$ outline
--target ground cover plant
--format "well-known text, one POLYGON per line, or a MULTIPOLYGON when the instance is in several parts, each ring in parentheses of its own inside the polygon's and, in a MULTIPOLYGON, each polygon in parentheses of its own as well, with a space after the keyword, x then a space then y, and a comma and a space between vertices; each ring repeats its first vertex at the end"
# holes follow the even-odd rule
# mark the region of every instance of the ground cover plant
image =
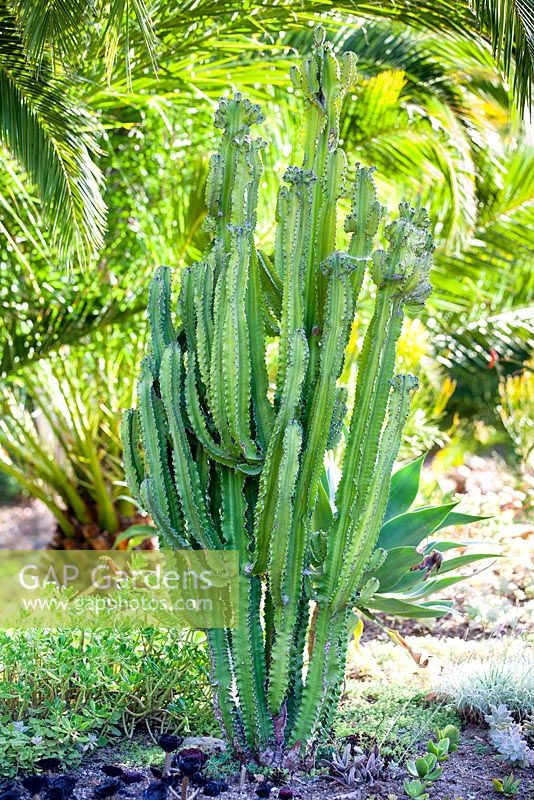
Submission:
POLYGON ((78 764, 83 755, 121 737, 130 737, 144 729, 156 736, 169 728, 184 735, 193 731, 204 735, 214 732, 209 685, 209 664, 202 634, 190 634, 177 641, 176 632, 151 630, 130 632, 106 630, 100 632, 60 631, 34 631, 0 632, 0 742, 1 774, 5 777, 20 771, 31 771, 39 759, 48 756, 59 757, 65 765, 78 764))
POLYGON ((302 168, 289 166, 278 196, 276 245, 273 258, 257 249, 254 237, 263 142, 250 131, 261 119, 260 108, 239 95, 220 101, 214 124, 223 131, 219 150, 211 159, 207 187, 208 227, 212 238, 203 258, 182 275, 178 328, 173 320, 170 270, 161 267, 152 281, 149 305, 152 349, 143 362, 138 394, 139 408, 126 413, 122 425, 128 486, 152 517, 166 546, 237 550, 240 555, 240 626, 234 631, 209 632, 214 674, 216 713, 235 752, 265 764, 296 768, 321 729, 329 730, 342 685, 350 619, 354 605, 367 615, 378 609, 403 616, 439 616, 451 608, 425 599, 434 592, 461 579, 457 574, 434 578, 485 555, 464 556, 444 562, 443 553, 457 545, 433 540, 417 550, 422 540, 443 527, 473 519, 454 512, 454 504, 408 511, 417 493, 421 458, 390 477, 417 380, 411 375, 394 375, 396 346, 406 307, 419 308, 430 293, 429 273, 433 247, 426 213, 401 202, 397 218, 381 229, 386 248, 372 250, 384 211, 377 200, 371 169, 349 164, 339 142, 341 101, 355 79, 354 55, 345 52, 339 61, 320 27, 316 32, 313 52, 291 76, 304 101, 304 156, 302 168), (348 389, 338 383, 360 290, 366 277, 376 285, 374 310, 360 354, 350 423, 345 437, 339 484, 324 465, 325 453, 338 444, 347 411, 348 389), (274 337, 278 348, 276 384, 270 387, 265 360, 267 337, 274 337), (341 237, 339 199, 349 201, 341 237))

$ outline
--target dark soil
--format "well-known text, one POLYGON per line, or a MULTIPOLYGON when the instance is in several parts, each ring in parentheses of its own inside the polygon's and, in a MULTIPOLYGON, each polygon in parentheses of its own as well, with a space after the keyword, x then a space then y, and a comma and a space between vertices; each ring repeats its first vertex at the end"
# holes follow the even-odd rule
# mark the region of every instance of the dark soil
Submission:
MULTIPOLYGON (((488 742, 485 729, 474 725, 468 725, 463 729, 459 748, 443 766, 443 776, 430 790, 430 800, 496 800, 500 796, 493 788, 491 782, 492 777, 502 777, 510 773, 511 767, 499 761, 488 742)), ((295 798, 302 800, 400 800, 406 797, 402 786, 407 774, 403 768, 396 777, 375 783, 374 786, 362 785, 351 789, 335 783, 322 776, 310 778, 300 775, 294 776, 290 782, 295 798)), ((138 768, 126 754, 121 754, 123 748, 114 746, 102 749, 88 758, 75 772, 78 782, 75 794, 78 800, 90 800, 95 786, 106 779, 100 768, 103 763, 111 763, 130 768, 138 768)), ((225 800, 257 800, 256 790, 258 784, 252 774, 248 773, 241 788, 238 774, 230 778, 220 774, 230 783, 230 790, 219 796, 225 800)), ((518 800, 534 800, 534 771, 528 768, 514 768, 514 774, 522 780, 519 793, 513 796, 518 800)), ((153 778, 147 766, 138 769, 146 776, 144 782, 126 788, 116 797, 134 800, 142 797, 143 790, 153 778)), ((188 800, 203 798, 202 789, 196 796, 191 788, 188 793, 188 800)), ((276 786, 271 793, 272 800, 276 800, 279 791, 276 786)), ((169 792, 169 800, 175 800, 179 796, 169 792)))

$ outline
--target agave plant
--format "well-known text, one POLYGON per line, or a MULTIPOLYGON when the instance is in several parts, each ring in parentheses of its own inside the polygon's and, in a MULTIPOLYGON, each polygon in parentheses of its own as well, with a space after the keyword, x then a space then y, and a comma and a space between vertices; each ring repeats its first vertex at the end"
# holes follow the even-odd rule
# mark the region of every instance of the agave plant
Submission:
POLYGON ((137 506, 126 496, 122 471, 122 448, 117 415, 131 400, 134 388, 132 373, 138 361, 139 345, 131 335, 127 337, 114 335, 106 342, 101 338, 70 351, 66 348, 36 365, 20 370, 16 377, 4 380, 2 387, 0 430, 0 470, 16 479, 21 487, 47 505, 57 519, 56 547, 107 549, 112 546, 118 532, 132 525, 138 516, 137 506))
MULTIPOLYGON (((412 375, 395 375, 395 352, 406 306, 418 309, 428 295, 432 245, 426 213, 401 203, 397 219, 381 228, 382 213, 369 167, 349 168, 338 138, 342 100, 356 76, 351 52, 338 59, 319 28, 313 52, 291 76, 303 99, 304 158, 302 167, 289 166, 278 197, 276 242, 273 259, 258 250, 254 239, 263 142, 251 135, 251 127, 261 120, 260 109, 239 95, 221 100, 214 123, 222 132, 220 147, 211 160, 207 192, 208 220, 212 239, 202 259, 182 274, 178 322, 172 316, 170 269, 160 267, 152 282, 149 301, 151 348, 142 365, 137 408, 127 412, 122 423, 128 485, 154 519, 167 548, 235 549, 240 555, 239 603, 240 626, 232 630, 209 631, 216 713, 234 750, 243 757, 293 768, 332 720, 343 680, 350 614, 354 607, 410 615, 435 616, 448 612, 448 604, 428 604, 425 596, 458 578, 428 578, 440 566, 447 543, 416 546, 441 527, 465 521, 450 505, 408 511, 415 498, 421 459, 391 477, 416 381, 412 375), (346 414, 347 389, 340 379, 359 292, 366 274, 375 283, 374 310, 359 357, 358 372, 337 486, 325 467, 325 456, 339 441, 346 414), (268 382, 266 352, 277 346, 276 381, 268 382), (341 198, 349 203, 342 236, 339 224, 341 198), (386 247, 372 251, 379 230, 386 247)), ((450 563, 451 570, 471 559, 450 563)))

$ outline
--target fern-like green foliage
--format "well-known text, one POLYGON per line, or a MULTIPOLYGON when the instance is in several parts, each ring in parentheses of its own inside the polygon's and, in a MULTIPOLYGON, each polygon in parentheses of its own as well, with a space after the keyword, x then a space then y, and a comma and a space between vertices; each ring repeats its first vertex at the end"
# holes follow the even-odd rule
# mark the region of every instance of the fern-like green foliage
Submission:
POLYGON ((202 258, 182 275, 177 327, 172 310, 170 269, 160 268, 153 279, 148 306, 153 343, 142 365, 137 408, 126 413, 122 426, 128 485, 154 519, 166 546, 237 550, 240 556, 240 628, 210 632, 217 714, 235 751, 269 764, 293 767, 321 729, 330 724, 343 678, 350 611, 356 606, 366 614, 379 610, 411 616, 437 616, 450 607, 426 602, 427 594, 449 583, 427 579, 441 564, 439 544, 416 547, 435 530, 466 519, 453 513, 454 504, 408 512, 416 496, 421 460, 393 476, 394 493, 390 495, 391 475, 416 382, 412 375, 394 375, 396 347, 406 307, 420 308, 430 292, 429 272, 433 247, 425 211, 401 203, 397 218, 382 226, 383 209, 377 200, 371 168, 349 167, 339 141, 341 105, 355 78, 355 60, 351 52, 338 59, 319 28, 312 53, 291 76, 303 103, 303 165, 288 167, 278 198, 276 239, 272 258, 256 249, 255 232, 264 143, 252 135, 253 126, 261 121, 261 110, 240 95, 221 100, 214 123, 221 131, 220 149, 212 156, 207 187, 208 227, 212 238, 202 258), (325 469, 325 454, 338 442, 346 413, 346 391, 340 381, 360 290, 366 274, 375 285, 374 310, 360 354, 352 414, 347 429, 340 480, 336 483, 325 469), (269 382, 265 355, 273 337, 278 348, 276 381, 269 382), (385 247, 374 249, 378 231, 385 247))

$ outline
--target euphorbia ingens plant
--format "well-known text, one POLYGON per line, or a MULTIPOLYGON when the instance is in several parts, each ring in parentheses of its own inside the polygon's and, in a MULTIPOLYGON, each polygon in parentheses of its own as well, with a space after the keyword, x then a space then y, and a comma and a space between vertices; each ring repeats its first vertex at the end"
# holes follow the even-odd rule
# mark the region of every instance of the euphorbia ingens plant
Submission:
POLYGON ((318 29, 313 52, 291 78, 303 98, 304 156, 302 167, 289 166, 278 198, 276 239, 272 259, 255 245, 255 228, 264 143, 250 132, 261 119, 260 109, 239 95, 221 100, 214 123, 222 132, 219 149, 211 159, 207 191, 208 227, 212 238, 202 260, 183 272, 177 319, 171 312, 170 270, 157 270, 150 291, 151 351, 142 364, 138 409, 127 412, 123 424, 126 470, 130 488, 153 518, 166 547, 237 550, 240 555, 240 626, 233 630, 214 629, 209 632, 216 711, 234 751, 265 763, 293 767, 333 716, 343 681, 350 611, 355 607, 408 614, 413 607, 421 617, 445 613, 414 601, 429 594, 434 566, 420 567, 426 553, 415 549, 425 536, 444 525, 453 505, 428 510, 408 526, 402 521, 417 493, 420 461, 395 476, 394 498, 390 495, 391 475, 416 382, 411 375, 395 375, 396 346, 406 307, 418 309, 428 296, 432 246, 426 213, 401 203, 397 219, 383 226, 384 208, 378 203, 371 168, 349 166, 339 143, 341 105, 355 78, 355 56, 347 52, 338 60, 318 29), (347 391, 340 379, 360 291, 367 274, 374 288, 374 310, 362 347, 338 486, 330 486, 324 455, 339 442, 347 410, 347 391), (276 383, 271 387, 266 367, 267 337, 278 346, 276 383), (396 585, 422 592, 411 603, 380 593, 382 585, 394 593, 396 585), (377 235, 386 243, 384 249, 373 249, 377 235))

